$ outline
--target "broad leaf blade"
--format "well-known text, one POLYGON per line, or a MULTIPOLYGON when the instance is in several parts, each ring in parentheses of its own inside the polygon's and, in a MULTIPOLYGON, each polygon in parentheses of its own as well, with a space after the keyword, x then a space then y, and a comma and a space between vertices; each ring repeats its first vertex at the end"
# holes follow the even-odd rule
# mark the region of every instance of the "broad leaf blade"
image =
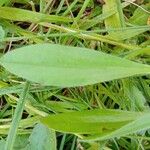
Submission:
POLYGON ((139 113, 123 111, 109 110, 105 109, 107 110, 95 110, 89 111, 73 112, 58 114, 54 115, 50 115, 46 117, 41 119, 42 123, 43 123, 49 127, 58 131, 70 133, 85 134, 99 134, 103 132, 103 131, 107 132, 112 130, 117 129, 130 122, 134 120, 142 114, 139 113))
MULTIPOLYGON (((16 140, 15 138, 15 143, 13 147, 13 150, 31 150, 27 148, 29 143, 29 134, 24 134, 26 135, 23 134, 21 135, 17 135, 16 140)), ((0 148, 0 150, 1 150, 1 149, 0 148)), ((3 150, 4 150, 4 149, 3 148, 3 150)))
POLYGON ((79 86, 87 85, 116 79, 123 78, 135 75, 141 75, 150 73, 150 66, 137 63, 121 58, 110 55, 100 52, 93 51, 85 48, 78 48, 58 45, 52 44, 36 44, 38 45, 33 45, 20 48, 13 51, 9 52, 0 58, 0 63, 9 71, 19 76, 28 80, 43 84, 43 85, 60 86, 64 87, 79 86))
POLYGON ((29 143, 30 141, 29 145, 30 149, 35 150, 56 150, 56 138, 55 131, 49 129, 45 126, 41 124, 37 124, 33 130, 29 138, 29 143))

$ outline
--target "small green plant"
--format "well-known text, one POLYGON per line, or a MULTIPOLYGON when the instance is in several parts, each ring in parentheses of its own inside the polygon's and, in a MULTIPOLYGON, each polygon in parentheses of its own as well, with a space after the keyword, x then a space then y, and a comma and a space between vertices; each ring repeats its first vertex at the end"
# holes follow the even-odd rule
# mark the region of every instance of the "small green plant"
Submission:
MULTIPOLYGON (((148 65, 138 63, 114 56, 110 55, 100 52, 93 51, 85 48, 79 48, 64 46, 53 44, 38 44, 20 48, 13 51, 9 52, 0 58, 0 62, 6 69, 12 73, 29 81, 32 81, 40 84, 53 86, 57 86, 65 88, 67 87, 82 86, 117 79, 128 77, 135 75, 141 75, 150 74, 150 66, 148 65)), ((42 123, 53 129, 57 131, 76 134, 84 141, 104 140, 116 137, 120 137, 132 133, 134 133, 140 130, 149 128, 150 121, 147 119, 150 117, 150 113, 126 112, 128 111, 109 110, 106 109, 102 110, 95 110, 67 113, 55 115, 51 115, 47 117, 40 119, 42 123)), ((13 121, 8 138, 6 145, 6 149, 12 149, 20 119, 23 111, 23 108, 25 104, 26 94, 28 91, 29 83, 27 83, 23 92, 23 94, 19 101, 15 112, 13 121)))
POLYGON ((150 42, 149 38, 150 24, 150 4, 149 0, 64 0, 0 0, 0 104, 0 150, 108 150, 118 150, 122 149, 127 150, 150 150, 150 110, 150 52, 150 42))

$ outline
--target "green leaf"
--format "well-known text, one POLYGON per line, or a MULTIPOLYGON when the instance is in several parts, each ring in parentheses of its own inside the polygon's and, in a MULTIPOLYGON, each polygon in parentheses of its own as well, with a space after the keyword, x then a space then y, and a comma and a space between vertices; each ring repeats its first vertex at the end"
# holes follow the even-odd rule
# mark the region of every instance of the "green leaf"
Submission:
POLYGON ((103 5, 103 13, 106 13, 110 11, 110 9, 114 8, 112 9, 114 9, 116 13, 113 15, 105 19, 105 24, 106 28, 110 29, 113 28, 118 28, 125 27, 125 24, 123 15, 122 8, 120 0, 106 0, 105 5, 103 5))
MULTIPOLYGON (((150 16, 148 12, 146 12, 139 7, 135 10, 135 11, 133 15, 129 20, 130 23, 137 25, 147 25, 147 23, 149 16, 150 16)), ((148 5, 141 5, 141 7, 148 11, 150 11, 150 3, 146 4, 148 5)))
MULTIPOLYGON (((52 130, 47 128, 47 127, 42 124, 37 124, 34 128, 30 136, 28 135, 18 135, 15 141, 15 143, 13 149, 14 150, 56 150, 56 138, 55 131, 52 130)), ((2 147, 5 143, 4 139, 3 141, 2 139, 0 142, 0 150, 2 150, 4 149, 1 149, 1 145, 2 147)))
POLYGON ((108 139, 116 137, 126 136, 127 135, 135 133, 142 130, 146 130, 150 128, 150 113, 146 113, 144 114, 141 116, 140 116, 135 120, 127 124, 116 130, 115 131, 108 134, 102 135, 103 136, 98 135, 89 137, 86 137, 82 140, 85 141, 90 141, 88 140, 92 141, 103 140, 101 141, 108 139))
POLYGON ((16 50, 9 52, 0 58, 0 62, 6 69, 22 78, 39 83, 46 85, 66 87, 87 85, 111 80, 123 78, 135 75, 139 75, 150 74, 150 66, 133 62, 125 59, 110 55, 100 52, 98 52, 84 48, 78 48, 58 45, 52 44, 37 44, 16 49, 16 50))
POLYGON ((144 114, 140 117, 134 121, 124 126, 111 134, 111 138, 113 135, 113 137, 124 136, 130 134, 135 133, 139 131, 149 129, 150 127, 150 118, 149 120, 150 116, 150 113, 145 113, 147 114, 144 114))
POLYGON ((63 101, 65 102, 57 101, 46 101, 45 104, 46 102, 46 107, 49 109, 59 112, 63 112, 72 111, 77 108, 83 109, 87 109, 87 107, 83 105, 84 104, 77 102, 79 103, 72 103, 74 102, 70 103, 67 102, 63 101))
MULTIPOLYGON (((25 4, 32 2, 29 0, 13 0, 11 0, 16 2, 14 3, 18 3, 25 4)), ((33 0, 34 4, 38 4, 39 2, 39 0, 33 0)))
POLYGON ((124 90, 124 93, 129 100, 130 104, 131 102, 130 107, 131 107, 130 110, 136 111, 140 111, 149 110, 149 108, 147 104, 147 102, 142 92, 143 91, 140 91, 136 84, 131 81, 133 80, 124 80, 123 82, 124 88, 123 86, 124 90))
POLYGON ((4 138, 3 140, 2 138, 0 141, 0 150, 4 150, 5 142, 4 138))
MULTIPOLYGON (((81 29, 88 29, 103 21, 105 19, 113 15, 114 13, 115 15, 115 10, 113 9, 108 9, 110 10, 106 12, 97 16, 90 20, 84 20, 83 18, 83 23, 82 21, 79 25, 81 29)), ((99 10, 99 7, 98 8, 99 10)))
POLYGON ((54 129, 58 131, 70 133, 79 134, 100 134, 104 132, 108 133, 107 132, 112 130, 117 129, 130 122, 134 120, 140 116, 141 114, 139 113, 123 111, 115 110, 109 110, 106 109, 102 110, 97 110, 74 112, 65 113, 53 115, 50 115, 46 117, 41 119, 41 122, 48 126, 50 128, 54 129))
MULTIPOLYGON (((3 41, 5 36, 5 32, 2 26, 0 24, 0 49, 4 49, 5 45, 4 42, 1 41, 3 41)), ((1 54, 0 56, 1 58, 1 54)))
POLYGON ((27 10, 17 8, 5 7, 0 7, 0 15, 1 13, 0 18, 2 18, 7 19, 15 21, 23 21, 36 23, 41 22, 72 22, 72 19, 64 17, 53 15, 48 15, 40 13, 27 10))
POLYGON ((29 142, 28 140, 29 136, 28 134, 26 135, 27 134, 23 135, 18 135, 15 140, 15 144, 14 145, 13 150, 27 150, 27 148, 26 148, 29 142))
POLYGON ((121 32, 117 33, 119 32, 117 31, 111 31, 110 29, 122 28, 125 27, 125 22, 122 9, 121 1, 119 0, 106 0, 105 3, 105 5, 103 5, 103 12, 104 14, 109 12, 111 8, 112 9, 113 8, 114 9, 116 13, 109 17, 105 19, 105 25, 107 30, 108 28, 108 32, 111 37, 119 39, 118 38, 118 34, 121 34, 119 33, 121 32))
POLYGON ((5 32, 2 27, 1 25, 0 27, 0 42, 5 36, 5 32))
POLYGON ((30 142, 28 146, 30 150, 56 150, 56 138, 55 131, 49 129, 45 126, 41 124, 37 124, 33 130, 29 138, 29 142, 30 142))
POLYGON ((10 2, 10 0, 1 0, 0 2, 0 6, 4 6, 2 5, 6 4, 10 2))
POLYGON ((109 37, 113 39, 115 38, 117 40, 124 40, 129 39, 145 32, 150 30, 150 28, 147 24, 147 26, 136 26, 132 28, 128 28, 128 27, 120 29, 117 30, 113 32, 114 33, 106 36, 107 37, 109 38, 109 37))

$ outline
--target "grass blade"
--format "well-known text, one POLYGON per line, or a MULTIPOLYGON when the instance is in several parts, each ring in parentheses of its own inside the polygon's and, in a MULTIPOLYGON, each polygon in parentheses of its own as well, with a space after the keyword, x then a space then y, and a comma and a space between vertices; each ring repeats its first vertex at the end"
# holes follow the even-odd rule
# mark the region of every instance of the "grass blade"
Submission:
POLYGON ((35 23, 40 22, 72 22, 72 19, 65 17, 58 16, 54 15, 48 15, 40 13, 27 10, 20 9, 16 8, 6 7, 0 7, 0 12, 1 16, 0 17, 4 19, 7 19, 15 21, 20 21, 31 22, 35 23))
POLYGON ((28 81, 25 85, 22 95, 21 95, 16 108, 14 116, 12 122, 12 124, 9 131, 5 147, 5 150, 11 150, 13 149, 13 145, 15 141, 16 136, 18 127, 19 126, 19 122, 21 118, 25 103, 26 97, 27 94, 29 89, 29 85, 30 85, 28 81))

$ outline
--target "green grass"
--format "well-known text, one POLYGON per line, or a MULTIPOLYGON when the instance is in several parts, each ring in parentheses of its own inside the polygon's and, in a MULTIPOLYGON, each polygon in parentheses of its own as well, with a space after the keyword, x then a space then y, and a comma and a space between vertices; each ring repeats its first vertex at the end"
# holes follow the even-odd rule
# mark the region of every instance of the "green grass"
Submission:
MULTIPOLYGON (((105 5, 95 0, 61 0, 57 1, 29 0, 4 0, 0 2, 0 56, 1 54, 0 62, 4 67, 1 66, 0 71, 0 150, 85 150, 123 150, 150 150, 150 123, 149 119, 150 113, 150 78, 149 74, 150 54, 150 24, 148 20, 150 19, 150 4, 149 0, 129 2, 117 0, 106 0, 105 5), (66 73, 65 68, 61 73, 55 72, 58 76, 49 75, 41 81, 41 69, 46 66, 41 63, 38 71, 35 72, 34 65, 37 65, 41 59, 46 57, 50 58, 47 63, 55 65, 55 68, 62 66, 76 67, 76 69, 82 70, 71 73, 73 78, 67 78, 61 75, 66 73), (86 56, 81 48, 72 49, 72 53, 67 52, 67 48, 63 46, 58 48, 62 49, 60 64, 56 61, 60 51, 57 51, 57 46, 51 49, 53 44, 77 47, 82 47, 86 52, 86 56), (44 43, 50 43, 49 47, 52 53, 45 53, 44 43), (41 48, 35 47, 27 49, 22 47, 33 44, 38 44, 41 48), (10 53, 4 54, 12 50, 16 51, 14 61, 10 53), (30 71, 25 69, 28 63, 33 66, 30 71), (22 56, 16 52, 18 48, 22 48, 22 56), (99 52, 103 52, 111 55, 101 56, 99 52), (137 62, 136 65, 131 67, 131 61, 137 62), (81 75, 85 77, 83 82, 80 80, 81 75), (118 72, 124 72, 122 76, 118 76, 118 72), (95 79, 94 73, 100 73, 95 79), (34 50, 40 50, 34 55, 34 50), (104 70, 107 64, 108 71, 104 70), (116 56, 112 60, 112 55, 116 56), (110 68, 114 66, 114 71, 110 68), (127 68, 119 68, 125 66, 127 68), (39 84, 31 81, 39 82, 39 84), (118 57, 123 58, 118 60, 118 57), (93 53, 95 49, 97 52, 93 53), (85 64, 85 57, 87 62, 85 64), (86 69, 84 71, 80 68, 86 69), (115 71, 116 76, 113 75, 115 71), (76 56, 78 57, 78 63, 76 56)), ((47 69, 47 73, 51 73, 52 70, 47 69)))

